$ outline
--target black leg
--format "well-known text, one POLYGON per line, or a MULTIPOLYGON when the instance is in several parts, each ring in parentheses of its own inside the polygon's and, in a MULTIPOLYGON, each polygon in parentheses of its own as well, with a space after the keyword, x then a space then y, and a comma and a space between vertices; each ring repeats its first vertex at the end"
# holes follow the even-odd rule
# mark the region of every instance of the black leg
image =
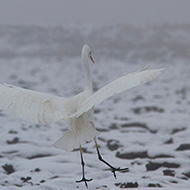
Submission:
POLYGON ((86 179, 85 177, 84 166, 85 164, 83 158, 81 145, 80 148, 80 153, 81 159, 82 171, 82 175, 83 175, 81 180, 75 182, 78 182, 76 183, 83 182, 84 182, 87 188, 88 188, 88 186, 87 182, 94 180, 92 179, 86 179))
POLYGON ((119 171, 128 171, 128 168, 123 168, 122 170, 119 166, 119 168, 116 168, 109 164, 108 162, 103 159, 100 153, 96 139, 95 137, 94 140, 96 147, 97 152, 99 160, 101 161, 111 168, 111 170, 115 178, 116 178, 116 173, 114 172, 119 171))

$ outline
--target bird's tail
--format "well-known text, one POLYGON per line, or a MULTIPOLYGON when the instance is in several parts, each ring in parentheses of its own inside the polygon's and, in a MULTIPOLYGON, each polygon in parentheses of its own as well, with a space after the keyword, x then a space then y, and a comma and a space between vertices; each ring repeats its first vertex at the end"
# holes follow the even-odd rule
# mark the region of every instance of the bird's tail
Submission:
POLYGON ((60 139, 54 143, 54 146, 58 148, 63 149, 67 151, 71 151, 76 148, 79 148, 81 144, 82 145, 83 145, 87 142, 91 140, 96 136, 98 136, 99 132, 95 129, 93 125, 91 125, 87 127, 80 127, 80 129, 74 130, 76 131, 68 129, 60 139))

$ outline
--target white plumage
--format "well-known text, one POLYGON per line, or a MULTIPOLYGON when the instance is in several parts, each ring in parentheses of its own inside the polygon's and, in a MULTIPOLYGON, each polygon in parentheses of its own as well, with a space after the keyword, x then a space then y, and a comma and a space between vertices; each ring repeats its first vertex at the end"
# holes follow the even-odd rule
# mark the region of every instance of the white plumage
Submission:
POLYGON ((14 115, 22 119, 27 120, 32 122, 36 122, 44 124, 48 124, 52 122, 54 122, 66 117, 66 113, 64 109, 64 105, 67 99, 65 98, 60 97, 47 94, 34 91, 14 86, 4 83, 0 83, 0 109, 1 109, 6 112, 14 115))
POLYGON ((71 117, 77 117, 81 115, 83 113, 87 111, 93 107, 101 103, 106 99, 114 95, 122 92, 126 90, 127 90, 151 80, 155 79, 158 74, 161 74, 164 69, 163 68, 161 69, 147 70, 143 70, 125 75, 117 79, 100 89, 84 101, 81 105, 78 111, 70 116, 71 117))
POLYGON ((65 98, 51 95, 21 88, 10 85, 4 83, 0 83, 0 109, 8 113, 13 114, 19 117, 19 118, 33 122, 39 122, 37 123, 47 124, 61 120, 65 120, 69 129, 65 133, 55 144, 56 147, 69 151, 71 151, 75 148, 77 148, 93 138, 99 134, 94 127, 93 112, 94 107, 115 94, 120 93, 124 91, 139 85, 156 78, 157 75, 162 73, 163 69, 156 69, 150 70, 144 69, 133 73, 127 74, 115 80, 109 84, 99 90, 93 94, 92 86, 92 82, 89 64, 90 59, 94 62, 92 58, 90 46, 84 44, 81 55, 85 73, 86 82, 84 91, 77 95, 71 98, 65 98))

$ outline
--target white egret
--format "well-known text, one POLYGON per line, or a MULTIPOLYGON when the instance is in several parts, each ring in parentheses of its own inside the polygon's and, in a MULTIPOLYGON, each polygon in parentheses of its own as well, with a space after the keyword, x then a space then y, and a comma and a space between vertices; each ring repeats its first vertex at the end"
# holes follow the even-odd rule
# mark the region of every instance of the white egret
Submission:
POLYGON ((21 88, 4 83, 0 83, 0 109, 8 113, 13 114, 25 120, 38 123, 47 124, 61 120, 65 120, 67 124, 68 129, 58 141, 54 145, 58 148, 63 149, 67 151, 71 151, 76 148, 80 148, 83 177, 79 182, 84 181, 86 186, 88 181, 92 181, 85 178, 84 169, 84 164, 81 145, 82 146, 88 141, 94 139, 99 159, 110 167, 115 177, 116 177, 115 171, 121 171, 122 169, 113 167, 101 157, 96 140, 96 136, 99 134, 94 125, 93 115, 94 107, 113 95, 124 91, 156 78, 157 75, 162 73, 163 68, 159 69, 148 70, 147 68, 133 73, 126 74, 110 83, 93 94, 93 88, 89 62, 90 58, 94 64, 90 47, 88 45, 84 45, 81 52, 82 61, 85 73, 85 86, 84 91, 73 97, 69 98, 64 98, 21 88))

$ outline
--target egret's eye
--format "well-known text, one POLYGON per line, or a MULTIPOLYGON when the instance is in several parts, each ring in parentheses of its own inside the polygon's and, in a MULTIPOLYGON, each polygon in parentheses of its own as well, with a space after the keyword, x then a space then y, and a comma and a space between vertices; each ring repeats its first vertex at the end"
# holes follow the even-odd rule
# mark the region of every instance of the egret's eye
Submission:
POLYGON ((89 57, 93 56, 92 55, 92 51, 89 52, 89 57))

